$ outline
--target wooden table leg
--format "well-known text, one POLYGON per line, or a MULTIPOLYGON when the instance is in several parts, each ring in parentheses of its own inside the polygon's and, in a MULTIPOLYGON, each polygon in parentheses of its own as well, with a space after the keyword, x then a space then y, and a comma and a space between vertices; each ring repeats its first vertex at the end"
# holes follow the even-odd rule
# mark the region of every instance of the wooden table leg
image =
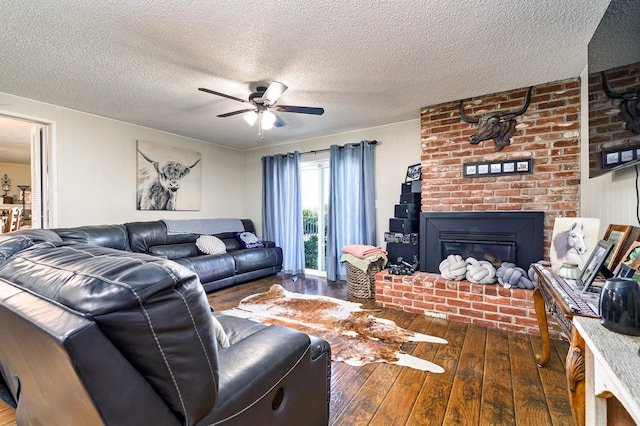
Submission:
POLYGON ((572 333, 571 345, 568 352, 566 360, 566 374, 570 401, 574 422, 576 426, 583 426, 585 422, 585 344, 584 340, 574 326, 572 333))
POLYGON ((540 331, 542 344, 542 354, 540 355, 536 354, 536 359, 538 367, 542 367, 547 364, 550 358, 550 345, 548 325, 544 299, 539 288, 540 284, 539 282, 533 292, 534 304, 538 325, 540 331))

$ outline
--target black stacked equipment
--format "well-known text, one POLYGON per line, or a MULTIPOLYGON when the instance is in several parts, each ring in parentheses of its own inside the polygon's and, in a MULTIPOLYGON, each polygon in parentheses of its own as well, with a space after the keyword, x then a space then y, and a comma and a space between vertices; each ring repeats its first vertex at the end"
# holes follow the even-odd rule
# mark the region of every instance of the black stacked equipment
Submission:
POLYGON ((395 205, 394 212, 395 217, 390 219, 389 226, 389 232, 385 232, 386 251, 388 252, 388 257, 389 263, 394 264, 401 263, 397 259, 401 257, 403 261, 413 264, 419 258, 419 218, 421 207, 421 180, 415 180, 406 183, 402 183, 400 199, 400 203, 395 205))

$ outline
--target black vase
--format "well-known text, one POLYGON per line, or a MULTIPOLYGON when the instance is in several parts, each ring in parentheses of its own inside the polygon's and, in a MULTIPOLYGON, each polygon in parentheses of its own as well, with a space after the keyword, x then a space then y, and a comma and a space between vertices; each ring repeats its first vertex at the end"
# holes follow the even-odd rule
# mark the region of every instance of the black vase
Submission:
POLYGON ((617 277, 607 279, 600 296, 599 313, 601 318, 600 322, 607 328, 615 332, 631 335, 640 335, 640 283, 632 278, 626 278, 617 277))

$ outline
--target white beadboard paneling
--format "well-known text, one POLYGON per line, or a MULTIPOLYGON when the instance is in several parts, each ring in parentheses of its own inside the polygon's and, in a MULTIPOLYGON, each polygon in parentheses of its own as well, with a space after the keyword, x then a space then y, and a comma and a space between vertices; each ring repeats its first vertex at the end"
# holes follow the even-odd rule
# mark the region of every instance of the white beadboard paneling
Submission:
POLYGON ((640 226, 636 214, 637 209, 636 180, 636 169, 632 167, 609 173, 589 179, 588 158, 588 73, 586 67, 581 76, 581 153, 581 193, 580 216, 585 217, 593 217, 601 219, 600 236, 603 236, 609 224, 619 224, 640 226))

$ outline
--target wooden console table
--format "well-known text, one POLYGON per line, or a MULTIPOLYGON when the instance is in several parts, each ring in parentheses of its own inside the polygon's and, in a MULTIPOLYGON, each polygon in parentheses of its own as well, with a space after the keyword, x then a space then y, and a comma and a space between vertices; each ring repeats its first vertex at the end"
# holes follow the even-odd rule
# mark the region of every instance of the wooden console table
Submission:
POLYGON ((569 339, 572 335, 572 320, 574 316, 579 316, 598 317, 598 314, 588 307, 583 305, 578 307, 575 301, 568 301, 567 295, 558 290, 558 284, 554 285, 551 280, 561 279, 549 269, 538 264, 532 265, 538 277, 538 282, 533 294, 537 320, 542 339, 542 354, 536 356, 537 364, 542 367, 548 363, 550 355, 550 347, 547 317, 546 312, 550 312, 562 330, 569 339))
POLYGON ((566 292, 563 293, 558 283, 559 277, 549 269, 537 264, 532 264, 539 279, 533 293, 535 310, 542 341, 542 354, 535 357, 539 367, 544 367, 550 359, 550 345, 547 318, 547 310, 549 311, 567 336, 573 339, 566 358, 566 373, 570 400, 575 425, 584 425, 585 414, 585 394, 584 341, 580 346, 578 337, 572 324, 574 317, 584 316, 598 318, 594 311, 586 306, 578 306, 566 292))

